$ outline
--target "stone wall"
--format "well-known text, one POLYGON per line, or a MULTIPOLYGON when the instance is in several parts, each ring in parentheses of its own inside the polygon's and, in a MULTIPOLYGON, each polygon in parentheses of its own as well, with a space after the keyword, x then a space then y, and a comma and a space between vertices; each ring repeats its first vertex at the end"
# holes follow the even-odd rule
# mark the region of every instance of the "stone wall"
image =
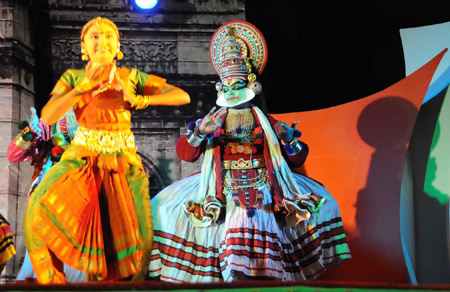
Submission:
POLYGON ((187 123, 203 116, 215 104, 216 92, 213 86, 218 79, 210 65, 208 50, 210 38, 217 27, 230 20, 245 18, 245 0, 161 0, 152 12, 144 12, 136 8, 132 0, 14 0, 6 1, 0 0, 0 112, 1 145, 0 152, 0 212, 8 219, 16 233, 16 246, 18 253, 14 260, 10 261, 4 273, 8 276, 2 280, 12 280, 18 272, 25 250, 23 239, 23 214, 27 203, 26 194, 29 186, 32 169, 28 161, 19 164, 8 162, 6 156, 7 145, 18 132, 17 122, 30 118, 29 107, 35 104, 38 110, 47 102, 51 89, 61 74, 68 68, 82 68, 85 64, 81 61, 80 34, 82 26, 89 20, 97 16, 107 17, 116 23, 121 33, 121 47, 125 58, 117 65, 132 67, 167 78, 168 83, 182 88, 191 95, 191 104, 177 107, 157 106, 133 112, 132 127, 136 137, 136 143, 150 181, 150 192, 152 196, 165 186, 199 170, 201 161, 190 163, 180 161, 175 154, 175 141, 186 132, 187 123))
MULTIPOLYGON (((23 223, 23 214, 27 201, 26 197, 33 170, 28 162, 20 163, 10 163, 7 158, 7 148, 10 142, 18 133, 18 124, 20 120, 29 118, 30 112, 29 108, 34 105, 34 65, 33 48, 30 37, 27 4, 22 1, 1 1, 0 10, 0 146, 0 192, 0 213, 6 217, 15 231, 15 243, 19 250, 24 250, 23 223)), ((0 282, 11 280, 14 275, 16 268, 20 263, 20 256, 16 256, 8 262, 6 267, 1 276, 0 282)))

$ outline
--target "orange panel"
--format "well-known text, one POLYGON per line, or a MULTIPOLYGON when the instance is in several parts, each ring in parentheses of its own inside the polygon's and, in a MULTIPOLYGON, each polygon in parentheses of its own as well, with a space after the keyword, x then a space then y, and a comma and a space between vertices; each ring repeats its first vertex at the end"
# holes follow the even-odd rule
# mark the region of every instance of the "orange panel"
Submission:
POLYGON ((423 100, 434 72, 446 50, 444 50, 420 69, 387 89, 362 99, 330 108, 312 111, 273 115, 288 124, 296 120, 301 120, 297 127, 303 134, 302 138, 310 147, 310 154, 302 172, 323 183, 339 203, 353 259, 338 267, 332 267, 323 279, 333 280, 386 282, 396 282, 405 283, 409 281, 403 255, 400 234, 400 191, 402 174, 407 148, 420 106, 423 100))

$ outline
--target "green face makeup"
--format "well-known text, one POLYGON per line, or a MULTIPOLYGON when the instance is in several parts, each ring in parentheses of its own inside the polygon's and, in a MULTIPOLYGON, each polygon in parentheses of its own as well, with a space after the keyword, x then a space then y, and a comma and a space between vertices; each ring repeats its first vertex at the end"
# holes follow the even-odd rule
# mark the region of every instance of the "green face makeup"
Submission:
POLYGON ((244 80, 240 79, 238 79, 232 78, 234 79, 227 80, 224 82, 223 87, 224 98, 227 103, 231 106, 233 106, 245 99, 246 95, 246 90, 247 84, 244 80))

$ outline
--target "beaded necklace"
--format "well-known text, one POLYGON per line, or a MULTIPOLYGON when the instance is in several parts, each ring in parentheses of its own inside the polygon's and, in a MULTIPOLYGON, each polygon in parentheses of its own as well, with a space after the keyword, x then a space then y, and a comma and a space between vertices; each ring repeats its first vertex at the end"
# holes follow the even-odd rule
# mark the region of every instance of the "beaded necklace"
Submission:
POLYGON ((248 109, 234 110, 230 109, 227 116, 226 122, 223 129, 221 130, 226 140, 224 150, 224 154, 242 154, 251 155, 263 151, 263 132, 261 126, 257 126, 250 108, 248 109), (238 122, 240 118, 241 122, 239 124, 238 122))
POLYGON ((227 115, 226 122, 226 129, 230 134, 233 138, 240 139, 248 139, 251 134, 254 127, 254 121, 251 109, 230 109, 227 115))

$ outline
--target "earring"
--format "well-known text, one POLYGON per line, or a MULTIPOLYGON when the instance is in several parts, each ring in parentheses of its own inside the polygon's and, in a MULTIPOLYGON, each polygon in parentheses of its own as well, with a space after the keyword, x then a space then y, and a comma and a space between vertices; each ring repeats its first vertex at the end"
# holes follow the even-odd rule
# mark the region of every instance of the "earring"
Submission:
POLYGON ((259 94, 262 90, 262 85, 257 81, 256 80, 256 75, 253 73, 252 73, 248 75, 248 81, 247 88, 251 89, 255 94, 259 94))
POLYGON ((81 49, 82 54, 81 59, 84 61, 89 61, 89 56, 85 50, 83 49, 81 49))
POLYGON ((215 86, 216 90, 216 91, 221 92, 223 88, 223 86, 221 82, 217 82, 215 86))
POLYGON ((120 60, 124 59, 123 58, 123 53, 119 48, 117 54, 117 59, 120 60))

